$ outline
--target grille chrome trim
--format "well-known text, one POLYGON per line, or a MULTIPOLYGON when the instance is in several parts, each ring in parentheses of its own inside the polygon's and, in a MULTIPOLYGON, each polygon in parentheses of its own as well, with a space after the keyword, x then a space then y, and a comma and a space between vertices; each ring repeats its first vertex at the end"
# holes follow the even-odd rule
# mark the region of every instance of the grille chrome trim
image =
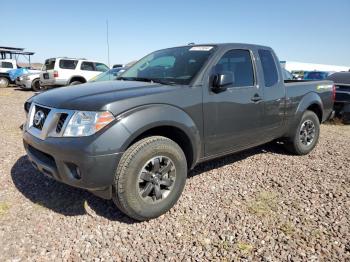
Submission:
POLYGON ((32 103, 28 115, 28 120, 26 128, 27 131, 34 136, 44 141, 47 137, 61 137, 70 119, 75 112, 74 110, 60 109, 53 108, 45 106, 40 104, 32 103), (36 106, 38 106, 49 109, 50 111, 47 116, 41 131, 33 126, 34 116, 36 110, 36 106), (68 114, 65 120, 59 133, 56 132, 56 128, 59 120, 60 120, 61 114, 68 114))

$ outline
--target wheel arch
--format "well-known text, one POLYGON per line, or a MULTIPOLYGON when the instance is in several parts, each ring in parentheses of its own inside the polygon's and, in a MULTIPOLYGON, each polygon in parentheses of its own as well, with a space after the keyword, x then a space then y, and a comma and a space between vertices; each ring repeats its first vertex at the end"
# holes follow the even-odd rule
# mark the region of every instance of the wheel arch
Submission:
POLYGON ((321 124, 323 121, 323 105, 322 101, 320 97, 317 93, 313 92, 310 92, 303 97, 299 103, 293 115, 293 119, 290 123, 287 134, 285 135, 288 137, 293 135, 293 133, 298 126, 305 111, 309 110, 314 112, 317 116, 321 124))
POLYGON ((167 105, 149 105, 134 109, 118 117, 120 122, 129 133, 130 134, 121 147, 123 151, 127 150, 131 145, 146 137, 157 135, 166 137, 177 143, 182 149, 184 151, 189 169, 193 168, 196 163, 197 163, 201 153, 201 142, 199 130, 189 115, 179 108, 167 105))
POLYGON ((75 75, 71 77, 68 82, 69 84, 73 82, 74 81, 79 81, 83 83, 85 83, 88 81, 82 76, 79 75, 75 75))

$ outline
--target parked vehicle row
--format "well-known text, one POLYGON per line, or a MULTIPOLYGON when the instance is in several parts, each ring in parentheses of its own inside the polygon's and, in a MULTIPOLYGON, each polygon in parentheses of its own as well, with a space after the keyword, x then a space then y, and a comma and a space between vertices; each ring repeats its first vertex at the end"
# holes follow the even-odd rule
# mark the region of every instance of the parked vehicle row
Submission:
POLYGON ((293 75, 293 79, 300 80, 325 80, 328 76, 332 74, 334 72, 320 71, 292 71, 291 74, 293 75))
MULTIPOLYGON (((120 76, 117 81, 88 83, 70 88, 60 88, 34 96, 24 103, 28 119, 24 125, 23 139, 28 158, 35 168, 44 174, 64 183, 88 190, 105 199, 112 199, 121 211, 137 220, 146 220, 157 217, 168 211, 178 200, 184 188, 188 171, 201 162, 236 152, 278 139, 283 142, 288 150, 298 155, 308 154, 316 146, 320 133, 320 124, 332 116, 334 91, 332 81, 304 81, 284 80, 279 61, 272 49, 264 46, 241 44, 214 44, 175 47, 154 52, 140 60, 120 76)), ((50 73, 60 69, 54 65, 50 73)), ((80 61, 74 66, 79 68, 80 61)), ((60 63, 56 61, 47 63, 60 63)))

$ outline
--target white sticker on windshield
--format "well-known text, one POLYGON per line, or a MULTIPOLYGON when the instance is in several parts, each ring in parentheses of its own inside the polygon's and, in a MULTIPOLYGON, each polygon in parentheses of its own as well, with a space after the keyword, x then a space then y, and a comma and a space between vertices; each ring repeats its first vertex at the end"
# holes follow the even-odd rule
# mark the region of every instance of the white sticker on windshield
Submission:
POLYGON ((195 46, 191 48, 190 47, 189 51, 209 51, 214 47, 210 46, 195 46))

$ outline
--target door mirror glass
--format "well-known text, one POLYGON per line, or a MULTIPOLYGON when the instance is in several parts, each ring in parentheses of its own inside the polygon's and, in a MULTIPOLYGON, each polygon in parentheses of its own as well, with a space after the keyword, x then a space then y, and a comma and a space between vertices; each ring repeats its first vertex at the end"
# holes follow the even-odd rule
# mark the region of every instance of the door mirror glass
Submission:
POLYGON ((212 88, 214 92, 222 91, 226 90, 227 86, 233 85, 234 81, 234 76, 232 72, 223 72, 225 73, 220 73, 213 76, 212 88))

